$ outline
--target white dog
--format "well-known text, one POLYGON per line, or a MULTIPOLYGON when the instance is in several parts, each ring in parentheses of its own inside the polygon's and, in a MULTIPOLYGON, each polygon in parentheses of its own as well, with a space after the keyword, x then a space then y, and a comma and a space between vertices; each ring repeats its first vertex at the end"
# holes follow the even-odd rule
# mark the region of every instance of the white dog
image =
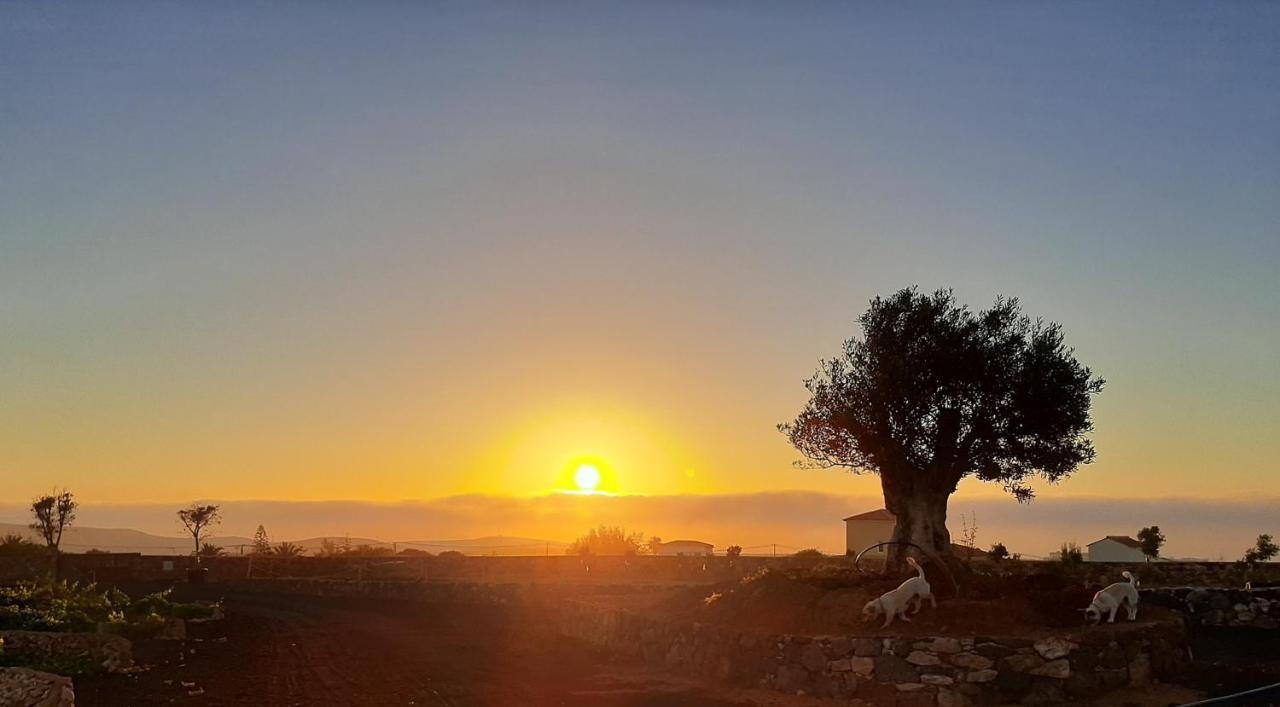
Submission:
POLYGON ((1122 605, 1126 608, 1129 621, 1136 620, 1139 595, 1137 589, 1139 582, 1130 572, 1125 571, 1121 574, 1129 581, 1114 583, 1097 592, 1088 608, 1082 610, 1090 623, 1097 624, 1101 622, 1102 615, 1109 612, 1108 623, 1114 623, 1117 612, 1122 605))
POLYGON ((900 586, 866 603, 862 611, 863 621, 870 621, 881 615, 885 617, 882 628, 889 626, 896 616, 909 623, 907 612, 914 600, 915 604, 913 614, 919 612, 925 599, 930 601, 933 608, 937 608, 936 600, 932 594, 930 586, 926 580, 923 570, 914 558, 907 557, 907 562, 917 570, 917 576, 904 581, 900 586))

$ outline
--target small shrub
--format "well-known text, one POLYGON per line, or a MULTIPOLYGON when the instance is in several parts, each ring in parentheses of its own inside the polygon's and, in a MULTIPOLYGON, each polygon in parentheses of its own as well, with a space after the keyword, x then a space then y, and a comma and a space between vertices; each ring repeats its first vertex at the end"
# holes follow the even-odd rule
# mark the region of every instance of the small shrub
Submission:
POLYGON ((825 557, 824 553, 815 548, 807 548, 799 551, 794 554, 794 557, 801 558, 821 558, 825 557))
POLYGON ((991 546, 989 553, 990 557, 995 560, 998 561, 1009 557, 1010 553, 1004 544, 999 541, 991 546))
POLYGON ((1059 553, 1059 560, 1065 565, 1069 567, 1074 567, 1082 564, 1084 560, 1083 553, 1078 544, 1073 541, 1071 542, 1064 542, 1061 546, 1059 553))
POLYGON ((743 549, 740 545, 731 545, 726 548, 726 556, 731 559, 735 559, 741 556, 743 549))

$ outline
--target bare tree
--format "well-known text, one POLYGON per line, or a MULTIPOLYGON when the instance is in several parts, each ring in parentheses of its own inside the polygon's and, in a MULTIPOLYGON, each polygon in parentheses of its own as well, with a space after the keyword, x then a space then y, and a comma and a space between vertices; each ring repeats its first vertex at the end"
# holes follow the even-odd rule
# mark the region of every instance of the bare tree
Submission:
POLYGON ((198 565, 201 555, 201 534, 208 528, 219 523, 221 519, 219 506, 211 504, 207 505, 201 505, 193 502, 189 507, 179 510, 177 514, 181 522, 189 534, 193 535, 194 543, 194 554, 198 565))
POLYGON ((74 522, 78 505, 71 493, 65 490, 58 494, 55 489, 55 494, 39 497, 32 502, 31 509, 33 521, 29 526, 41 535, 49 549, 51 560, 51 576, 56 580, 58 576, 59 545, 65 528, 74 522))

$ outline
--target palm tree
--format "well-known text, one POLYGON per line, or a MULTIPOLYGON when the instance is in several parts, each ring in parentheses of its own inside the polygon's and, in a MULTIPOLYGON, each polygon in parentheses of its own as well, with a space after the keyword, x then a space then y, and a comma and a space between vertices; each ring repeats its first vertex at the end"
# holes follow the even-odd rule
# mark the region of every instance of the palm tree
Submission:
POLYGON ((304 549, 299 545, 289 542, 281 542, 272 549, 272 554, 278 557, 283 557, 287 558, 303 556, 305 553, 304 549))

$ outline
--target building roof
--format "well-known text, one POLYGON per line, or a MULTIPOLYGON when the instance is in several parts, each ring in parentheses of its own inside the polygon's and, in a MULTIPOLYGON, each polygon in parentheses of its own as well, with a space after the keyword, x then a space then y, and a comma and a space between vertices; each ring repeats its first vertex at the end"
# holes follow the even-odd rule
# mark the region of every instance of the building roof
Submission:
POLYGON ((850 516, 843 519, 846 521, 855 520, 889 521, 893 521, 897 518, 894 514, 883 508, 876 510, 850 516))
POLYGON ((660 543, 664 546, 676 544, 694 544, 709 547, 714 547, 713 544, 701 541, 693 540, 672 540, 660 543))
POLYGON ((1090 546, 1109 540, 1126 546, 1135 549, 1141 549, 1141 543, 1134 539, 1128 536, 1121 536, 1109 535, 1097 541, 1087 544, 1090 546))

